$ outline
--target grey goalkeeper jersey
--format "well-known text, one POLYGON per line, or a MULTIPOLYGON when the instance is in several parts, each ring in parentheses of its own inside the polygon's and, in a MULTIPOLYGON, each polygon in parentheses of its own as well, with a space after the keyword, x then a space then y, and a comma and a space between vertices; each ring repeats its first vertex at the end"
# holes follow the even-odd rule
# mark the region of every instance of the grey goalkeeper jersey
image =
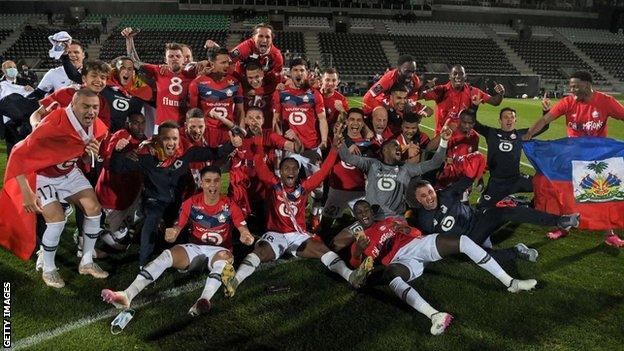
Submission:
POLYGON ((385 164, 377 159, 359 156, 350 154, 346 147, 343 145, 339 148, 340 159, 349 164, 353 165, 367 174, 366 195, 366 200, 372 205, 379 205, 380 209, 376 216, 378 218, 386 218, 390 216, 403 215, 406 209, 405 198, 405 193, 408 185, 411 178, 418 176, 438 168, 443 164, 446 153, 446 148, 441 145, 438 148, 432 159, 416 164, 405 164, 392 166, 385 164))

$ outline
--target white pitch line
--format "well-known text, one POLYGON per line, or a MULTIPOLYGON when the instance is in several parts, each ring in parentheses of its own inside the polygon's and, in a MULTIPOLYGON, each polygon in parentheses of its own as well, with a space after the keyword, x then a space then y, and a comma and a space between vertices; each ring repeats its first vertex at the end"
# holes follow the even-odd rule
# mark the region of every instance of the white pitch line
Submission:
MULTIPOLYGON (((532 165, 524 162, 520 161, 520 164, 524 166, 528 167, 532 169, 535 169, 532 165)), ((431 131, 435 131, 436 130, 432 128, 423 124, 421 124, 419 125, 431 131)), ((479 150, 480 149, 484 151, 486 152, 489 150, 485 147, 479 146, 479 150)), ((361 107, 362 105, 362 103, 356 100, 350 100, 350 102, 356 102, 360 104, 361 107)))
MULTIPOLYGON (((58 328, 41 332, 31 336, 16 341, 13 345, 13 350, 18 350, 32 347, 66 333, 79 329, 107 318, 114 317, 122 311, 113 307, 104 311, 91 316, 85 317, 58 328)), ((198 289, 204 286, 205 279, 201 279, 188 283, 182 286, 173 288, 160 292, 154 297, 150 299, 141 299, 136 303, 131 304, 133 309, 138 309, 148 305, 181 295, 198 289)), ((297 258, 286 260, 279 260, 263 264, 255 271, 261 271, 275 266, 279 264, 283 264, 300 260, 297 258)))

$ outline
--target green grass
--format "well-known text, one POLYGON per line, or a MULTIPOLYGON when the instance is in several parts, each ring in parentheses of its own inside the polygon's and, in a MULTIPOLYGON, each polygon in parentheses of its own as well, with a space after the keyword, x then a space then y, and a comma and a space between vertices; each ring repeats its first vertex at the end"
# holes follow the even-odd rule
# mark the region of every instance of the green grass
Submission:
MULTIPOLYGON (((504 266, 512 276, 538 279, 538 289, 533 292, 511 295, 493 278, 473 264, 460 258, 429 264, 424 275, 412 284, 434 307, 452 313, 456 318, 450 329, 440 337, 429 336, 429 321, 396 298, 383 286, 372 287, 356 292, 314 260, 302 260, 279 265, 256 273, 243 284, 234 299, 226 300, 218 291, 210 315, 192 319, 185 314, 200 293, 202 288, 138 308, 134 319, 120 335, 112 336, 109 331, 110 317, 64 334, 34 346, 39 350, 99 349, 114 350, 205 350, 245 349, 250 350, 346 350, 622 350, 624 339, 624 260, 620 251, 603 245, 600 233, 576 231, 563 240, 549 241, 543 236, 547 229, 529 225, 507 226, 495 234, 499 247, 509 247, 520 241, 540 250, 540 260, 535 264, 520 262, 504 266), (268 295, 265 291, 267 285, 290 285, 290 292, 268 295)), ((68 286, 60 290, 47 288, 34 268, 34 261, 23 262, 0 249, 0 280, 12 282, 12 306, 13 342, 49 330, 61 327, 84 317, 110 310, 99 298, 101 288, 125 289, 137 272, 137 250, 103 259, 102 266, 112 273, 104 282, 77 275, 77 260, 68 228, 62 238, 56 262, 68 286)), ((145 290, 138 298, 153 299, 164 291, 192 282, 203 281, 206 275, 186 275, 167 271, 154 286, 145 290)), ((518 109, 519 127, 527 127, 542 114, 538 102, 531 100, 509 100, 502 103, 518 109)), ((486 105, 480 109, 479 118, 485 124, 497 126, 498 109, 486 105)), ((563 118, 556 121, 540 139, 553 139, 565 136, 563 118)), ((610 136, 624 140, 622 122, 611 120, 610 136)), ((433 118, 422 121, 424 126, 433 127, 433 118)), ((6 163, 4 150, 0 150, 0 165, 6 163)), ((359 105, 359 99, 349 99, 352 106, 359 105)))

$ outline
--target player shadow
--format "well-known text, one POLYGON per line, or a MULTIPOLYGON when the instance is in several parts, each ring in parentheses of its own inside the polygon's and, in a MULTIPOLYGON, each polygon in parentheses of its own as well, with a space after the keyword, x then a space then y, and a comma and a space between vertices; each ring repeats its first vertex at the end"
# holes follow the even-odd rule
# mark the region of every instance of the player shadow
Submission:
POLYGON ((177 320, 161 328, 155 329, 145 336, 144 340, 151 342, 158 341, 165 338, 173 335, 180 332, 186 328, 192 325, 196 322, 195 318, 188 316, 177 320))
POLYGON ((580 251, 571 255, 562 257, 556 260, 549 261, 549 262, 542 265, 540 271, 545 273, 550 272, 575 263, 590 255, 602 252, 614 256, 619 255, 619 251, 614 255, 613 254, 612 250, 618 250, 618 249, 607 246, 601 243, 599 245, 580 251))

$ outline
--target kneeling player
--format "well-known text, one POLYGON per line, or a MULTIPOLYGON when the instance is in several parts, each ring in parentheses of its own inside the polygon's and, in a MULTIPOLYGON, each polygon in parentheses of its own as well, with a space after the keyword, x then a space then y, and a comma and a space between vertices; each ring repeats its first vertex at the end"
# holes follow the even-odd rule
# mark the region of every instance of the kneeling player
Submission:
POLYGON ((222 276, 234 277, 231 235, 231 225, 236 226, 240 233, 242 242, 247 245, 251 245, 254 239, 247 228, 241 209, 227 197, 221 197, 220 191, 221 183, 221 173, 218 167, 208 166, 201 170, 201 184, 203 192, 188 199, 183 203, 178 221, 175 226, 166 230, 165 239, 169 242, 174 242, 190 218, 191 224, 191 239, 193 243, 177 245, 170 249, 164 250, 159 256, 144 267, 133 282, 126 290, 114 292, 108 289, 102 290, 101 295, 103 300, 119 308, 128 308, 133 298, 149 284, 159 278, 166 269, 172 267, 182 271, 188 271, 202 268, 205 263, 210 271, 204 289, 200 297, 190 309, 188 314, 195 316, 207 312, 211 307, 210 299, 221 285, 222 276))
MULTIPOLYGON (((514 293, 533 289, 537 283, 535 279, 521 280, 515 279, 508 275, 490 255, 466 236, 453 237, 434 234, 423 236, 420 231, 407 225, 404 220, 396 218, 388 218, 384 220, 372 222, 373 212, 370 205, 364 200, 360 200, 355 205, 359 221, 365 230, 356 233, 356 236, 366 236, 369 242, 365 249, 359 254, 359 259, 365 256, 373 259, 386 267, 385 276, 391 290, 400 298, 419 312, 430 318, 432 322, 431 332, 434 336, 441 334, 450 324, 453 318, 449 313, 438 311, 430 305, 407 283, 421 276, 427 263, 434 262, 462 252, 480 267, 486 270, 504 284, 509 292, 514 293)), ((351 262, 357 262, 358 258, 355 254, 351 262)))
POLYGON ((372 260, 366 260, 357 270, 353 271, 347 267, 337 254, 327 248, 321 241, 312 239, 305 226, 305 208, 308 202, 308 196, 323 180, 329 173, 337 158, 336 148, 342 143, 340 132, 334 136, 333 146, 318 172, 300 182, 299 177, 300 164, 294 159, 289 157, 282 160, 279 167, 280 173, 280 179, 274 175, 263 160, 263 147, 257 143, 259 152, 255 156, 255 162, 259 179, 268 186, 267 203, 269 207, 267 229, 270 230, 261 237, 252 253, 246 256, 233 279, 228 279, 224 275, 223 280, 226 296, 233 296, 238 285, 255 271, 261 262, 266 262, 278 259, 287 252, 295 256, 307 258, 319 258, 328 269, 340 275, 354 287, 361 287, 368 273, 372 268, 372 260))

